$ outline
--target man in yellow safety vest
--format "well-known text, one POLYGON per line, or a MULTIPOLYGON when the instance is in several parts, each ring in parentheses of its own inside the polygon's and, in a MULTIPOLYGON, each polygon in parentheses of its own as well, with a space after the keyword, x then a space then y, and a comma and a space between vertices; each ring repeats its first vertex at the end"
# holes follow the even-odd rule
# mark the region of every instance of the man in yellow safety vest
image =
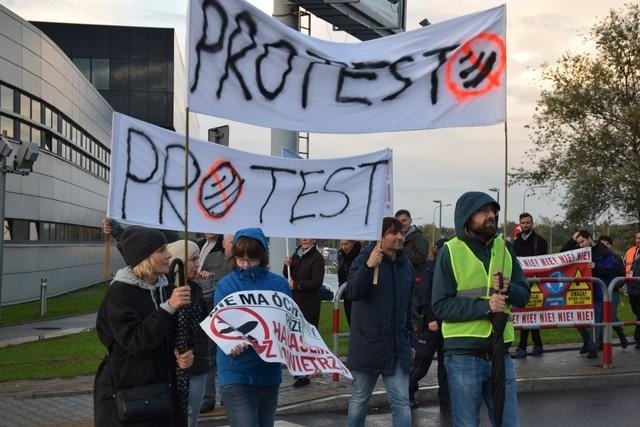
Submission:
MULTIPOLYGON (((510 306, 524 307, 528 301, 530 293, 529 286, 513 251, 497 233, 497 218, 500 205, 490 196, 481 192, 467 192, 457 200, 454 218, 456 237, 445 243, 436 261, 432 294, 432 308, 435 315, 443 321, 442 328, 444 343, 445 365, 449 379, 453 426, 479 426, 479 414, 482 401, 487 402, 490 416, 495 425, 490 376, 491 372, 491 343, 492 325, 489 315, 501 312, 510 313, 510 306), (502 273, 503 279, 501 287, 497 273, 502 273)), ((517 393, 514 368, 507 349, 515 337, 510 315, 503 334, 505 349, 505 393, 502 426, 518 426, 517 393)))

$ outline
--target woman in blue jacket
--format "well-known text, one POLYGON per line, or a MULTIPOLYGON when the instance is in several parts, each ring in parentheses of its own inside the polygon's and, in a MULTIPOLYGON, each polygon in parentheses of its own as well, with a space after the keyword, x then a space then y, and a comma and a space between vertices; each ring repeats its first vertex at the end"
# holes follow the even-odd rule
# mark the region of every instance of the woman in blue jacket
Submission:
MULTIPOLYGON (((242 344, 234 348, 228 356, 218 347, 217 357, 218 376, 225 408, 231 427, 274 426, 279 387, 281 381, 281 363, 271 363, 263 361, 252 347, 242 344)), ((214 295, 214 306, 227 296, 235 292, 253 290, 275 291, 282 292, 291 298, 291 294, 288 282, 282 277, 268 271, 268 245, 262 230, 258 228, 250 228, 237 231, 235 235, 230 262, 236 267, 217 284, 214 295)))

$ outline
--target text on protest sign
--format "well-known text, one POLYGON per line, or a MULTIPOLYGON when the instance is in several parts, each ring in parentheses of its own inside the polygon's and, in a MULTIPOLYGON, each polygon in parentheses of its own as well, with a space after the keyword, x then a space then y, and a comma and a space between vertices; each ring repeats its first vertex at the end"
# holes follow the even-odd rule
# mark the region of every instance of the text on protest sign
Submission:
POLYGON ((593 296, 592 283, 579 280, 583 277, 590 277, 591 248, 583 248, 561 253, 517 258, 527 278, 544 277, 573 277, 573 282, 538 282, 531 284, 531 290, 529 302, 524 309, 511 307, 514 326, 519 327, 530 327, 575 324, 588 324, 594 321, 593 308, 593 296))
POLYGON ((188 47, 188 105, 192 111, 267 127, 322 133, 362 133, 495 124, 505 120, 505 86, 506 52, 505 39, 506 7, 502 6, 399 34, 359 43, 335 43, 312 38, 287 27, 243 0, 191 0, 189 4, 188 47))
MULTIPOLYGON (((189 230, 195 232, 235 233, 238 229, 260 226, 269 237, 304 236, 322 238, 358 239, 373 240, 378 238, 383 216, 391 207, 391 149, 365 155, 346 158, 318 160, 293 159, 252 154, 190 138, 188 183, 189 201, 189 230)), ((184 228, 184 137, 180 135, 121 114, 113 113, 111 172, 108 213, 109 217, 133 224, 176 230, 184 228)))
POLYGON ((293 299, 282 293, 274 291, 239 291, 227 296, 215 306, 209 316, 200 323, 201 327, 225 354, 229 354, 238 344, 247 343, 252 346, 258 355, 267 362, 284 363, 292 375, 310 375, 317 372, 328 373, 338 373, 350 379, 353 377, 341 360, 330 352, 316 328, 305 320, 301 311, 293 299))

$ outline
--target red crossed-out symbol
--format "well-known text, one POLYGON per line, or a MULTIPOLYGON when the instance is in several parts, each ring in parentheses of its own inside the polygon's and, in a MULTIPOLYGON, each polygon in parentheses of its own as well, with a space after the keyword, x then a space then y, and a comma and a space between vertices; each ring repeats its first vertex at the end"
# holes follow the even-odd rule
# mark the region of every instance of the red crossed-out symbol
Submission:
POLYGON ((501 37, 496 34, 488 33, 481 33, 463 44, 447 61, 445 74, 446 85, 455 98, 460 102, 489 92, 501 86, 501 77, 505 69, 506 61, 506 46, 501 37))
POLYGON ((210 323, 210 329, 215 336, 226 340, 234 341, 249 341, 259 355, 265 352, 265 357, 275 357, 271 352, 273 342, 270 338, 270 333, 265 319, 253 310, 246 307, 228 307, 222 308, 215 313, 210 323))
POLYGON ((221 160, 212 165, 208 172, 201 180, 197 195, 197 199, 201 212, 207 217, 213 219, 224 218, 241 196, 244 183, 244 180, 230 162, 221 160))

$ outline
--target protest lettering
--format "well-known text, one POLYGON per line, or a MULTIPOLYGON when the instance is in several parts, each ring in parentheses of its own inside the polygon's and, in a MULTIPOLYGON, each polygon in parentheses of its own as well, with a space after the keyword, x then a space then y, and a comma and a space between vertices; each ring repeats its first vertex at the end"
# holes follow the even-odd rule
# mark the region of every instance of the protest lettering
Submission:
POLYGON ((188 51, 188 104, 191 111, 274 128, 327 133, 362 133, 463 126, 491 125, 505 120, 506 77, 505 5, 415 30, 361 43, 337 43, 311 38, 283 25, 244 0, 191 0, 189 4, 188 51))
MULTIPOLYGON (((379 226, 385 213, 389 214, 391 203, 391 149, 361 156, 337 159, 307 160, 257 155, 190 138, 188 158, 189 230, 196 232, 232 233, 242 228, 260 226, 267 235, 281 237, 302 235, 320 238, 376 239, 379 235, 379 226)), ((134 224, 166 229, 181 229, 184 225, 185 149, 183 136, 114 112, 112 144, 112 160, 108 213, 109 217, 134 224)))

